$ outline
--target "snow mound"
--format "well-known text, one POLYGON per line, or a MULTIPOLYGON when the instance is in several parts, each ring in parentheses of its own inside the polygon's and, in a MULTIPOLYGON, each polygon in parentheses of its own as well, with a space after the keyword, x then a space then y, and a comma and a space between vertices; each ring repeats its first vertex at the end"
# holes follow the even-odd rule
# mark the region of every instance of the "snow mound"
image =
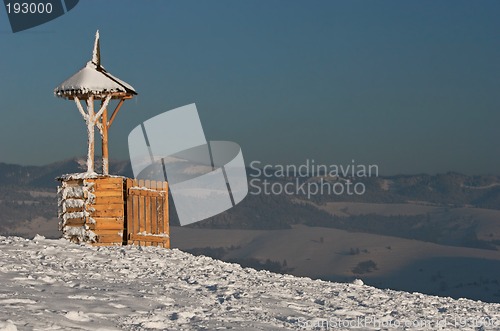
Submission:
POLYGON ((6 320, 8 321, 0 321, 0 331, 16 331, 18 330, 16 326, 11 320, 6 320))
POLYGON ((427 330, 438 329, 455 330, 500 329, 500 304, 491 304, 462 299, 458 300, 420 294, 377 289, 366 285, 334 283, 255 270, 201 256, 197 257, 175 249, 170 250, 153 247, 94 247, 72 244, 63 239, 51 240, 38 236, 31 240, 0 235, 0 330, 209 330, 222 329, 245 330, 346 330, 351 328, 385 330, 427 330))
POLYGON ((364 285, 364 282, 363 281, 359 279, 355 279, 352 283, 352 284, 357 285, 364 285))

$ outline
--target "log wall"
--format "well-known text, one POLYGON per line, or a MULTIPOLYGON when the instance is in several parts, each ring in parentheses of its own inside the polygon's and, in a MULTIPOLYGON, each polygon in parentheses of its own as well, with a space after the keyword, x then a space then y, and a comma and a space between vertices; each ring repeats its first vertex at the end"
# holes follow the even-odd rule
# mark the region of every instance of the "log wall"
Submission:
POLYGON ((58 189, 59 221, 59 228, 62 232, 64 238, 77 243, 85 242, 94 245, 103 246, 133 244, 144 246, 154 245, 170 248, 168 217, 168 183, 135 181, 124 177, 110 176, 97 176, 90 178, 75 178, 70 176, 61 180, 61 185, 58 189), (127 232, 129 226, 131 233, 127 232))

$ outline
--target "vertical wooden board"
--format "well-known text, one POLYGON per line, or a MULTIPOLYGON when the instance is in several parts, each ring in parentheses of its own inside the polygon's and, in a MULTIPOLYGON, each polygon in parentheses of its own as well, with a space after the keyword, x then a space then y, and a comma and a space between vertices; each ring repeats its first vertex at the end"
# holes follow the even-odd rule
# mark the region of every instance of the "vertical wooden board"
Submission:
MULTIPOLYGON (((145 197, 141 196, 138 196, 138 200, 139 200, 138 204, 139 216, 137 219, 136 225, 138 222, 138 230, 137 232, 141 233, 146 230, 145 229, 144 215, 145 215, 144 205, 145 201, 145 197)), ((143 179, 138 181, 138 186, 143 188, 145 184, 143 179)), ((144 245, 144 241, 139 241, 139 245, 144 245)))
MULTIPOLYGON (((149 196, 145 196, 145 229, 146 233, 152 233, 152 224, 151 220, 152 216, 151 207, 151 201, 153 197, 149 196)), ((146 179, 145 183, 145 187, 150 188, 151 188, 151 181, 146 179)))
MULTIPOLYGON (((132 223, 132 232, 129 233, 135 234, 140 231, 139 230, 139 219, 140 215, 139 206, 139 196, 136 195, 132 196, 132 197, 134 213, 133 215, 131 225, 132 223)), ((134 186, 138 185, 137 184, 137 180, 134 180, 134 186)), ((137 245, 140 243, 134 243, 137 245)))
POLYGON ((133 196, 129 195, 128 194, 128 189, 133 186, 133 182, 135 182, 131 179, 127 178, 125 186, 126 204, 127 202, 126 218, 124 226, 125 227, 124 232, 124 242, 127 242, 127 244, 131 244, 130 243, 128 239, 128 235, 132 229, 131 229, 133 217, 133 196))
MULTIPOLYGON (((163 219, 164 229, 163 233, 165 233, 170 234, 169 227, 169 215, 168 196, 168 184, 167 182, 163 182, 163 189, 165 192, 165 203, 163 219)), ((168 248, 170 247, 168 244, 168 248)))
MULTIPOLYGON (((133 218, 131 219, 131 223, 130 223, 133 229, 133 230, 129 233, 134 234, 138 232, 138 221, 137 221, 139 217, 139 197, 134 195, 132 196, 133 206, 133 218)), ((138 185, 138 182, 135 178, 132 185, 134 186, 134 187, 138 185)), ((139 244, 138 243, 134 241, 131 242, 135 245, 139 244)))
MULTIPOLYGON (((164 232, 164 225, 163 220, 165 211, 164 209, 165 205, 164 200, 165 196, 163 195, 162 197, 158 197, 157 200, 157 222, 158 226, 157 233, 159 234, 164 232)), ((159 190, 163 190, 163 182, 156 182, 157 189, 159 190)))
MULTIPOLYGON (((157 202, 158 198, 156 197, 151 197, 151 208, 152 212, 151 219, 151 233, 153 234, 157 234, 158 232, 158 220, 159 220, 157 208, 157 202)), ((151 189, 157 190, 157 182, 155 181, 151 181, 150 186, 151 184, 151 189)))

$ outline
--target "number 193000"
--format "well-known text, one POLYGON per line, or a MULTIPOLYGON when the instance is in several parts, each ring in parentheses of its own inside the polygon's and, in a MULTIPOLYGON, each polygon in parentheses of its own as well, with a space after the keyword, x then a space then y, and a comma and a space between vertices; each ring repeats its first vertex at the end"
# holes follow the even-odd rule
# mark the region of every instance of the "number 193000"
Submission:
POLYGON ((25 2, 22 3, 16 2, 12 3, 6 3, 6 6, 8 14, 51 14, 53 9, 52 4, 49 2, 45 3, 25 2))

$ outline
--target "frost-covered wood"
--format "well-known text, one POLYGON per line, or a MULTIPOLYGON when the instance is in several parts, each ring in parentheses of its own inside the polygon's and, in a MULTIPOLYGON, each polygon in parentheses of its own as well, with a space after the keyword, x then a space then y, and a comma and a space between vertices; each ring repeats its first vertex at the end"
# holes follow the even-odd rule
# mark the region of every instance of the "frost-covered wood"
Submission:
POLYGON ((102 163, 103 167, 102 172, 106 176, 109 172, 108 131, 125 99, 129 99, 137 94, 134 88, 130 85, 107 72, 101 64, 100 51, 100 42, 99 31, 97 31, 92 54, 92 60, 87 63, 82 69, 55 88, 54 93, 56 96, 74 100, 78 110, 84 119, 86 124, 88 139, 87 162, 87 172, 94 173, 95 133, 96 125, 101 135, 102 143, 102 154, 103 158, 102 163), (109 121, 107 111, 111 99, 120 99, 109 121), (94 101, 101 100, 101 106, 98 111, 94 111, 94 101), (85 111, 80 100, 85 100, 87 106, 85 111))
POLYGON ((60 178, 62 182, 58 190, 60 229, 63 233, 63 237, 74 242, 84 242, 96 245, 122 245, 125 217, 123 187, 125 178, 117 176, 104 176, 91 173, 65 175, 60 178))
POLYGON ((94 245, 113 245, 132 244, 144 246, 158 246, 166 248, 170 247, 168 204, 168 184, 164 182, 133 180, 118 176, 106 176, 93 173, 83 173, 65 175, 58 179, 62 182, 58 190, 60 229, 63 233, 63 237, 78 243, 85 242, 94 245))
POLYGON ((93 52, 92 61, 97 67, 101 66, 100 61, 100 41, 99 30, 97 30, 96 33, 94 47, 93 52))
POLYGON ((95 196, 93 193, 93 185, 88 185, 84 181, 79 185, 67 181, 62 183, 58 190, 58 216, 60 220, 59 224, 59 228, 62 232, 64 238, 74 242, 96 242, 96 234, 91 231, 88 224, 92 224, 94 221, 91 216, 92 210, 92 205, 95 200, 95 196))
MULTIPOLYGON (((94 96, 91 95, 86 102, 87 106, 87 110, 86 113, 82 106, 79 98, 75 96, 74 100, 76 104, 78 109, 86 123, 87 128, 88 142, 87 165, 87 173, 94 173, 94 168, 95 138, 94 127, 97 126, 100 130, 102 136, 104 128, 100 122, 102 114, 106 112, 106 109, 111 99, 111 96, 107 96, 102 102, 102 105, 97 113, 94 112, 94 96)), ((103 166, 106 170, 103 174, 107 174, 107 163, 107 154, 106 156, 106 165, 103 166)), ((106 150, 107 148, 107 125, 106 127, 106 150)), ((104 157, 103 160, 104 163, 104 157)))
POLYGON ((85 173, 65 175, 61 178, 62 184, 58 191, 60 227, 63 232, 64 237, 77 242, 88 242, 92 244, 109 245, 134 244, 144 246, 157 246, 170 248, 168 205, 168 184, 164 182, 134 180, 116 176, 92 175, 85 173), (123 232, 127 229, 128 233, 123 232))

